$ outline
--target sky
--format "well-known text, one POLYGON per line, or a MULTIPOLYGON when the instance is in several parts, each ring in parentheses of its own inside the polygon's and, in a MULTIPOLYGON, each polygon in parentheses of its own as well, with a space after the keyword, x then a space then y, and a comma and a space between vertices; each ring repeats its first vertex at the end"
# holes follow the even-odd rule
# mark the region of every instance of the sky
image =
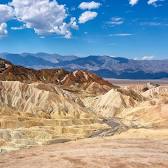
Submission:
POLYGON ((57 53, 63 55, 75 55, 79 56, 98 55, 106 55, 120 57, 125 57, 135 59, 168 59, 168 0, 94 0, 96 1, 88 0, 9 0, 0 0, 0 53, 5 52, 16 53, 31 52, 35 53, 38 52, 57 53))

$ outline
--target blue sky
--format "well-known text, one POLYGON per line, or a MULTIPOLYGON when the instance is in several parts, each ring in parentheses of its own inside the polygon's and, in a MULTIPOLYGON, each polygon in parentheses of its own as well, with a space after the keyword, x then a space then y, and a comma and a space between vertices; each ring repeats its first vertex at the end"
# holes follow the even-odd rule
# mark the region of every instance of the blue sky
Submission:
POLYGON ((141 59, 163 59, 168 58, 168 51, 167 47, 168 41, 168 0, 100 0, 94 1, 82 0, 60 0, 54 1, 50 0, 14 0, 10 1, 4 0, 0 0, 0 52, 10 52, 14 53, 31 52, 40 52, 57 53, 65 55, 76 55, 80 56, 97 55, 107 55, 141 59))

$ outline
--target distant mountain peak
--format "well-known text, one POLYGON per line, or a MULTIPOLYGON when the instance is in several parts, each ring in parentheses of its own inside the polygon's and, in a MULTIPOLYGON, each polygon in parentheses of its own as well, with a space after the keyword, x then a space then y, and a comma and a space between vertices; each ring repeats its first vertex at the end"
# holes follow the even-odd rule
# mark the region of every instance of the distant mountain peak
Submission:
POLYGON ((14 64, 19 65, 30 68, 39 69, 63 68, 69 71, 79 70, 86 70, 94 73, 102 77, 109 78, 132 79, 155 79, 168 78, 168 60, 138 60, 130 59, 122 57, 115 57, 104 55, 105 56, 95 55, 90 55, 86 57, 79 57, 72 55, 66 56, 62 56, 58 54, 51 54, 40 52, 35 54, 30 53, 16 54, 4 53, 0 54, 0 58, 1 57, 7 60, 8 60, 14 64))

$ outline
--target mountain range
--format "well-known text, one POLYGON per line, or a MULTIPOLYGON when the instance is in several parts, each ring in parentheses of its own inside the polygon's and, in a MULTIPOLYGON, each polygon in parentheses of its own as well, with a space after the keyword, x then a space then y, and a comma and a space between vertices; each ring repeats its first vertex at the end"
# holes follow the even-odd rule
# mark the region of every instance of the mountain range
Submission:
POLYGON ((159 79, 168 78, 168 59, 164 60, 138 60, 130 59, 122 57, 100 56, 94 56, 80 57, 72 55, 67 56, 63 56, 58 54, 38 53, 35 54, 31 53, 14 54, 8 53, 2 53, 1 52, 0 57, 5 59, 11 62, 16 65, 19 65, 24 66, 28 68, 40 69, 63 68, 66 70, 70 71, 79 70, 86 70, 94 73, 102 77, 106 78, 129 79, 159 79))

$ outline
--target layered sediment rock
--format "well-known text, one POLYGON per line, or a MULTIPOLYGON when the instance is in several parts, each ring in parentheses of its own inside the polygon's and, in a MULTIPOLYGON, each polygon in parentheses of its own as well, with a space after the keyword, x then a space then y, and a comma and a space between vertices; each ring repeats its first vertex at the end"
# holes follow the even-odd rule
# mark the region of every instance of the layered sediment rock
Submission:
POLYGON ((118 89, 112 89, 107 93, 103 95, 98 96, 93 98, 92 97, 88 98, 85 99, 84 102, 86 106, 91 108, 94 111, 100 115, 106 118, 111 117, 109 118, 114 117, 118 114, 123 110, 130 107, 135 107, 138 103, 143 101, 145 98, 141 95, 132 90, 118 89))
POLYGON ((5 151, 17 149, 24 147, 29 147, 35 145, 55 143, 59 142, 63 142, 74 139, 83 138, 90 136, 95 130, 104 129, 108 128, 107 124, 100 123, 100 120, 96 114, 92 112, 89 112, 80 99, 75 95, 67 91, 63 90, 57 86, 53 84, 34 83, 30 84, 23 83, 16 81, 15 82, 9 81, 0 82, 0 108, 1 106, 0 115, 0 144, 2 151, 5 151))

